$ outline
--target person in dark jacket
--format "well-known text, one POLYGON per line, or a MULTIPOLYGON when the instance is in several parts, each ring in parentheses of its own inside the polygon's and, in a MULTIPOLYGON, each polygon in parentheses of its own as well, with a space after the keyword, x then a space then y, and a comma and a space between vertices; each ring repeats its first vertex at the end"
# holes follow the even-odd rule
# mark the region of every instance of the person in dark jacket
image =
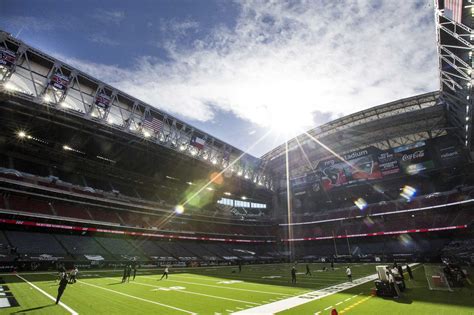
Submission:
POLYGON ((414 279, 411 267, 407 264, 406 266, 406 270, 409 276, 410 280, 413 280, 414 279))
POLYGON ((126 264, 123 271, 122 283, 125 283, 127 278, 127 271, 128 267, 126 264))
POLYGON ((401 265, 398 265, 397 268, 399 274, 402 279, 403 281, 404 279, 403 269, 401 265))
POLYGON ((69 281, 68 277, 65 274, 61 279, 59 283, 57 299, 56 300, 56 304, 58 304, 60 300, 60 299, 64 292, 69 281))
POLYGON ((133 280, 135 280, 136 275, 137 271, 137 267, 138 268, 136 264, 134 264, 133 267, 133 280))
POLYGON ((292 284, 296 284, 296 268, 293 266, 291 270, 292 284))
POLYGON ((309 264, 306 264, 306 275, 308 275, 312 276, 309 266, 309 264))

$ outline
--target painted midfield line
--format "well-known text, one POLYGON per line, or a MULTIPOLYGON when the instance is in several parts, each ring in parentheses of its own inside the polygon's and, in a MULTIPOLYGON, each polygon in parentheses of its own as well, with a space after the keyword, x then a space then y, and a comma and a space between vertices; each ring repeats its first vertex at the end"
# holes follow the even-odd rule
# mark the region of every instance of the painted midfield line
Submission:
POLYGON ((118 294, 124 296, 134 299, 142 301, 172 309, 186 313, 196 315, 197 313, 192 312, 175 307, 161 303, 155 301, 149 300, 131 295, 117 291, 106 288, 96 285, 92 284, 82 281, 77 281, 80 283, 93 287, 100 289, 118 294))
MULTIPOLYGON (((17 274, 16 275, 16 276, 34 288, 47 297, 55 302, 56 300, 55 298, 40 288, 35 285, 24 278, 17 274)), ((62 302, 59 302, 58 304, 67 310, 70 314, 74 315, 78 315, 78 313, 68 306, 62 302)))

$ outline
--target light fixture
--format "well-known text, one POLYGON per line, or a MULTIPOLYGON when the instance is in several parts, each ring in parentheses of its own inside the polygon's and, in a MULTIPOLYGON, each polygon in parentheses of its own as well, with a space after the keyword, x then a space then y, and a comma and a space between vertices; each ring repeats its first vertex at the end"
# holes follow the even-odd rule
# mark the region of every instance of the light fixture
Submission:
POLYGON ((4 84, 4 88, 7 90, 12 91, 16 91, 17 89, 14 84, 13 84, 9 82, 8 82, 4 84))
POLYGON ((217 159, 216 158, 212 158, 211 161, 211 162, 213 165, 217 164, 217 159))
POLYGON ((193 183, 188 181, 189 182, 185 182, 189 185, 193 185, 193 183))
POLYGON ((63 147, 62 148, 67 151, 69 151, 73 149, 67 145, 63 145, 63 147))
POLYGON ((43 101, 47 103, 51 102, 52 101, 51 97, 47 94, 46 93, 43 97, 43 101))
POLYGON ((26 132, 24 131, 19 131, 17 134, 18 137, 22 139, 26 138, 27 136, 26 132))
POLYGON ((215 190, 211 187, 206 187, 207 190, 211 191, 215 190))
POLYGON ((242 196, 241 199, 243 200, 247 200, 247 197, 246 196, 242 196))
POLYGON ((147 138, 151 137, 151 134, 147 131, 145 130, 143 133, 144 137, 147 138))
POLYGON ((229 196, 233 195, 229 192, 224 192, 224 195, 229 196))
POLYGON ((64 108, 69 108, 70 107, 67 103, 63 101, 63 102, 60 103, 60 106, 64 108))
POLYGON ((185 209, 184 208, 182 205, 177 205, 174 210, 176 214, 183 214, 185 209))

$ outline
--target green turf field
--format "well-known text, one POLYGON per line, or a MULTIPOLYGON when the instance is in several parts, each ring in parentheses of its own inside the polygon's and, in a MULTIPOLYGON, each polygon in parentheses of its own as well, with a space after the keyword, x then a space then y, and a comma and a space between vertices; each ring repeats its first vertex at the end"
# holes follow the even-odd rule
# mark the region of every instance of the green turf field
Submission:
MULTIPOLYGON (((169 279, 160 281, 160 270, 141 271, 135 280, 125 284, 121 284, 121 272, 80 271, 79 282, 68 286, 61 301, 68 306, 69 310, 54 304, 52 300, 40 291, 55 297, 57 293, 57 284, 54 273, 35 274, 31 273, 20 274, 28 283, 14 275, 5 275, 1 276, 21 306, 0 310, 0 314, 93 314, 228 314, 290 298, 294 296, 346 282, 344 270, 345 265, 336 265, 336 271, 321 272, 322 264, 311 264, 312 276, 304 276, 305 265, 301 264, 298 269, 298 281, 296 285, 290 285, 290 265, 264 265, 244 266, 241 274, 236 267, 226 267, 190 269, 171 269, 169 279)), ((281 314, 330 314, 330 305, 345 314, 474 314, 474 298, 472 286, 453 293, 439 292, 429 292, 424 278, 423 267, 419 267, 415 272, 416 281, 410 282, 404 298, 398 301, 370 296, 372 282, 281 312, 281 314)), ((354 279, 376 273, 373 265, 352 265, 354 279)))

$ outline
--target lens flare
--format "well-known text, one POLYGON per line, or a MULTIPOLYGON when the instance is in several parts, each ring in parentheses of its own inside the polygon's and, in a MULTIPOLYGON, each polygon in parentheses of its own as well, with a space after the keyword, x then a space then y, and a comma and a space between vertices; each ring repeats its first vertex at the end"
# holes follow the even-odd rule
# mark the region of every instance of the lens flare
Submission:
POLYGON ((401 191, 400 196, 409 201, 416 195, 416 189, 410 186, 406 185, 401 189, 401 191))
POLYGON ((360 210, 364 210, 367 206, 367 202, 362 198, 358 198, 358 199, 354 201, 354 203, 360 210))

